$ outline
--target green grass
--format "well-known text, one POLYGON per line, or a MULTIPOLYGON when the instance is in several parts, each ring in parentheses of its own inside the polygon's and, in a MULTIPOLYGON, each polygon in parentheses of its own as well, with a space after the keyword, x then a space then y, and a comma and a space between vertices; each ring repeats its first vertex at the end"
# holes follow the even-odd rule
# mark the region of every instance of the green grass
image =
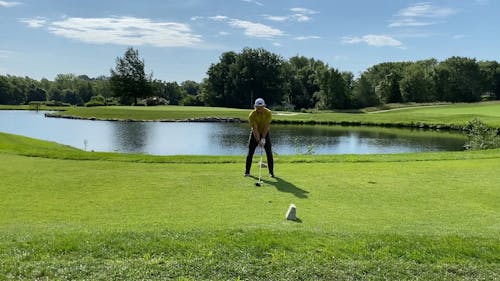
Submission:
MULTIPOLYGON (((500 188, 498 181, 500 150, 387 155, 279 156, 276 160, 276 180, 265 176, 263 188, 254 187, 255 177, 242 177, 244 157, 173 156, 167 157, 86 152, 53 143, 0 133, 0 172, 2 179, 0 186, 0 279, 57 280, 156 280, 160 279, 193 280, 495 280, 500 278, 500 188), (299 222, 285 221, 284 216, 290 202, 297 206, 299 222)), ((251 173, 258 174, 255 164, 251 173)))
MULTIPOLYGON (((312 112, 314 113, 298 113, 276 112, 272 119, 278 122, 338 124, 373 125, 424 127, 460 128, 473 118, 479 118, 489 126, 500 128, 500 102, 485 102, 469 104, 447 104, 443 105, 410 107, 364 113, 312 112)), ((164 106, 154 107, 132 107, 114 106, 112 107, 102 107, 84 108, 80 107, 70 108, 65 111, 59 112, 62 116, 116 120, 184 120, 192 118, 221 117, 226 118, 238 118, 246 122, 249 110, 238 109, 203 107, 164 106)))
POLYGON ((248 119, 249 110, 212 107, 175 106, 156 106, 152 107, 134 106, 110 106, 108 107, 74 107, 62 112, 58 112, 59 115, 64 116, 74 116, 84 118, 91 118, 117 120, 115 119, 124 120, 183 120, 191 118, 218 117, 248 119))

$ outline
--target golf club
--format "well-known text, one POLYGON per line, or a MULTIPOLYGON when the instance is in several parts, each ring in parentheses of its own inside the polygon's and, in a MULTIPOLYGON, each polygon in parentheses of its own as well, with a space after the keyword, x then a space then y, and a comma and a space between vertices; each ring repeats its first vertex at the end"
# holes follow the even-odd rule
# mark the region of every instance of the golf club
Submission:
POLYGON ((261 145, 260 150, 260 154, 259 171, 259 176, 258 180, 255 184, 255 186, 256 186, 260 187, 262 183, 261 178, 262 161, 263 159, 263 148, 261 145))

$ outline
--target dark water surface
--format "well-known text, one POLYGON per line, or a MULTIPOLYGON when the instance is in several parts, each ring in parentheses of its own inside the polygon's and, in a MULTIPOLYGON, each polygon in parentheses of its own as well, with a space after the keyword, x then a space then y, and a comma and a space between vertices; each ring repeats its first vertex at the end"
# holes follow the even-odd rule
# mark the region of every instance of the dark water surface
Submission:
MULTIPOLYGON (((131 153, 142 153, 156 155, 239 155, 246 154, 249 131, 249 125, 245 123, 195 123, 173 122, 128 122, 79 120, 45 117, 44 112, 0 110, 0 131, 44 140, 48 140, 86 150, 131 153)), ((273 149, 277 154, 298 154, 310 152, 317 154, 363 154, 435 151, 461 151, 466 140, 464 136, 455 133, 391 128, 327 126, 319 125, 283 125, 273 124, 271 130, 273 149)))

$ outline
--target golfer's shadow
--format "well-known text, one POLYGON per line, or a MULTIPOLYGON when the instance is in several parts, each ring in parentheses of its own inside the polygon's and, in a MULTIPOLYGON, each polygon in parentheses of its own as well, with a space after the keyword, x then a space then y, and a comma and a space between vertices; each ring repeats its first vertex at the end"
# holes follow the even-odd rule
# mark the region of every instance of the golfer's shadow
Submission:
MULTIPOLYGON (((308 198, 308 191, 302 189, 287 181, 282 178, 278 177, 273 178, 277 181, 261 179, 263 183, 263 184, 268 185, 274 186, 278 191, 284 192, 291 193, 297 197, 300 198, 308 198)), ((253 177, 257 179, 259 178, 252 176, 253 177)))

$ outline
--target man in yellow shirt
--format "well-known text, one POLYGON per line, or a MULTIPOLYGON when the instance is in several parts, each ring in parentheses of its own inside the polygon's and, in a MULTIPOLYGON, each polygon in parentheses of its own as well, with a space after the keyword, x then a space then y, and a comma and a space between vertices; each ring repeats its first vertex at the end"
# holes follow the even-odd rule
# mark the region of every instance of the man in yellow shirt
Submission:
POLYGON ((248 152, 246 162, 245 176, 249 176, 253 157, 255 150, 257 146, 263 147, 266 153, 268 165, 269 173, 271 177, 274 177, 274 167, 272 149, 271 141, 269 136, 270 124, 272 119, 272 115, 270 110, 266 108, 265 102, 261 97, 255 100, 254 106, 254 110, 249 114, 249 123, 252 130, 249 139, 248 152))

